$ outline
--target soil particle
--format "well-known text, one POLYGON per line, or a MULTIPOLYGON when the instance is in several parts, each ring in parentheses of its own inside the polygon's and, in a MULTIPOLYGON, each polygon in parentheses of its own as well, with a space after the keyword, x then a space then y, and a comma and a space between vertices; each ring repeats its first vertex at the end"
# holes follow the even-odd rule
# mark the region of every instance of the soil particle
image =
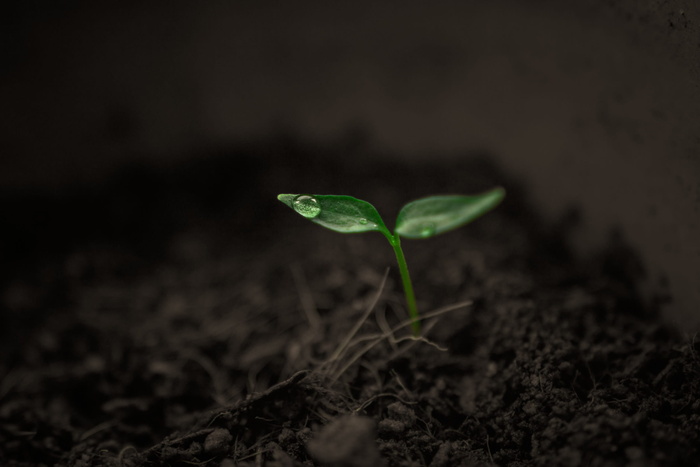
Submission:
POLYGON ((414 427, 416 420, 415 412, 411 408, 400 402, 394 402, 387 407, 387 418, 385 418, 379 422, 378 427, 379 435, 385 437, 398 437, 404 434, 407 429, 414 427))
POLYGON ((402 435, 406 429, 406 424, 400 421, 392 419, 384 419, 380 421, 378 426, 379 434, 384 437, 397 437, 402 435))
POLYGON ((387 407, 388 415, 389 419, 392 419, 403 423, 408 426, 413 426, 416 421, 416 414, 411 408, 404 404, 400 402, 394 402, 387 407))
POLYGON ((375 439, 375 422, 367 417, 357 416, 343 416, 334 420, 320 430, 314 438, 308 442, 307 448, 312 457, 320 463, 333 467, 378 467, 384 465, 379 454, 375 439))
POLYGON ((450 464, 450 455, 452 451, 452 445, 449 441, 441 444, 438 448, 430 464, 430 467, 448 467, 450 464))
POLYGON ((225 429, 216 429, 209 434, 205 439, 204 444, 204 450, 205 454, 216 455, 224 454, 228 451, 233 438, 229 431, 225 429))

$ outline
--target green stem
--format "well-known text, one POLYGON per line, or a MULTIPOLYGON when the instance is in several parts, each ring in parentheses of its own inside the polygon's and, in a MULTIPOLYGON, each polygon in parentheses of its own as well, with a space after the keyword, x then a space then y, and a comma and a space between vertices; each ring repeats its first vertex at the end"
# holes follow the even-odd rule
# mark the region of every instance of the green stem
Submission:
POLYGON ((412 321, 411 324, 414 336, 419 336, 421 329, 419 317, 412 282, 409 273, 408 268, 400 242, 400 239, 398 235, 394 235, 390 236, 387 236, 394 250, 399 267, 408 308, 409 317, 412 321))

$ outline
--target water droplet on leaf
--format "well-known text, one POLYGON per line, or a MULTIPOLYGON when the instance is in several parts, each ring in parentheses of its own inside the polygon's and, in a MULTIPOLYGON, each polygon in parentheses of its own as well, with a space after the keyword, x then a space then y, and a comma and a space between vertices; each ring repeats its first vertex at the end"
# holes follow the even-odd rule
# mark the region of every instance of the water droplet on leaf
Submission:
POLYGON ((434 223, 426 223, 421 226, 420 235, 423 237, 429 237, 435 234, 436 230, 436 227, 434 223))
POLYGON ((357 221, 361 224, 364 225, 368 224, 368 220, 364 218, 361 218, 357 221))
POLYGON ((321 208, 317 200, 311 196, 307 195, 301 195, 296 197, 293 203, 293 207, 296 212, 307 218, 314 218, 318 216, 321 212, 321 208))

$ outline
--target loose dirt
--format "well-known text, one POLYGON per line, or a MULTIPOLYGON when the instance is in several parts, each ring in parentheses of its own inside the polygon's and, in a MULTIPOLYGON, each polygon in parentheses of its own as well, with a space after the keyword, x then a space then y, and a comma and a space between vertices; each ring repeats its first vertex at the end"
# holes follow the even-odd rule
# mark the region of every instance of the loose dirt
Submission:
POLYGON ((644 297, 638 291, 645 269, 620 233, 611 233, 610 242, 589 258, 576 257, 567 244, 578 224, 575 212, 553 225, 542 222, 525 189, 482 156, 467 154, 448 163, 408 163, 346 145, 320 147, 283 137, 269 144, 252 144, 167 170, 130 169, 101 187, 79 187, 57 196, 5 194, 0 202, 6 211, 2 250, 2 356, 0 363, 0 461, 3 465, 128 466, 167 465, 373 466, 700 465, 700 342, 666 325, 658 315, 666 296, 644 297), (347 193, 373 203, 391 226, 401 204, 429 194, 478 192, 496 185, 507 187, 506 203, 475 223, 433 239, 403 242, 425 325, 421 339, 412 339, 392 251, 380 234, 342 235, 317 227, 276 201, 277 193, 347 193))

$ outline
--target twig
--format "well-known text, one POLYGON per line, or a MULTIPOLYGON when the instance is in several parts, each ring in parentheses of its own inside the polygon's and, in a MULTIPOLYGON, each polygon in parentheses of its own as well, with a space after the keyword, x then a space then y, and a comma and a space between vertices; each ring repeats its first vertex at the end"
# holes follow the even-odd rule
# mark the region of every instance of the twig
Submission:
POLYGON ((491 452, 489 441, 489 436, 487 432, 486 435, 486 445, 488 453, 490 459, 492 464, 495 464, 495 462, 491 452))
POLYGON ((349 345, 353 338, 368 318, 376 305, 384 289, 390 268, 387 268, 376 293, 369 305, 360 319, 359 319, 340 345, 339 345, 331 356, 322 366, 325 366, 333 363, 338 360, 349 345))
MULTIPOLYGON (((402 322, 387 332, 381 334, 365 346, 352 357, 349 362, 344 365, 341 370, 337 372, 331 379, 332 383, 336 381, 343 373, 366 353, 383 340, 388 338, 396 333, 396 331, 413 324, 413 319, 409 319, 402 322)), ((465 301, 442 308, 425 314, 424 319, 441 315, 459 308, 472 304, 472 301, 465 301)), ((423 341, 424 338, 411 336, 401 339, 413 339, 423 341)))
POLYGON ((305 315, 311 329, 315 331, 321 327, 321 319, 317 309, 316 305, 302 269, 299 265, 295 263, 291 267, 292 275, 298 291, 301 304, 305 315))
POLYGON ((110 421, 105 421, 93 427, 86 431, 81 435, 79 439, 81 442, 106 429, 111 428, 115 423, 110 421))
POLYGON ((119 466, 123 466, 125 465, 126 457, 126 453, 132 450, 136 453, 138 453, 137 449, 134 446, 128 445, 123 448, 122 448, 118 454, 117 459, 116 459, 119 466))
MULTIPOLYGON (((375 316, 376 316, 376 320, 380 330, 384 333, 390 332, 391 328, 386 318, 386 310, 383 308, 381 313, 377 312, 375 316)), ((398 348, 393 340, 391 340, 390 343, 395 351, 399 349, 398 348)))

